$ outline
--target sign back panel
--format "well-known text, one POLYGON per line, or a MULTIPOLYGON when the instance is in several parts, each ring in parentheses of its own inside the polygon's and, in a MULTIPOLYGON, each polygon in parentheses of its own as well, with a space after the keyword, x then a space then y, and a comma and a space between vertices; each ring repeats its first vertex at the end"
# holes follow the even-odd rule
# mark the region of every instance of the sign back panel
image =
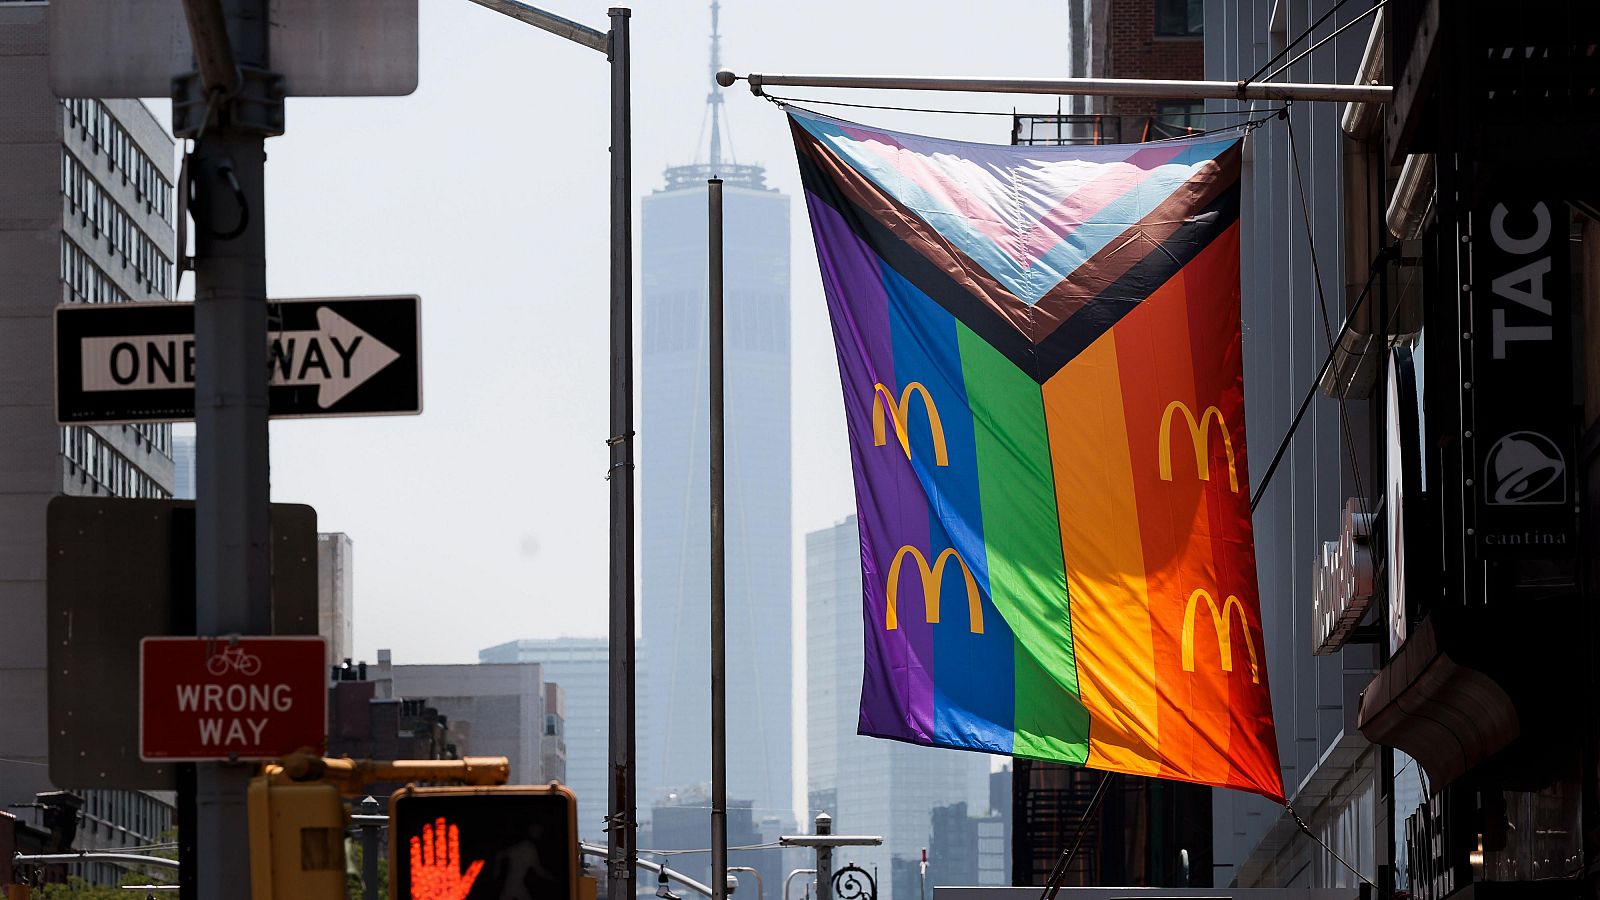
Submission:
MULTIPOLYGON (((287 96, 382 96, 411 94, 418 84, 418 0, 269 0, 271 66, 283 75, 287 96)), ((49 7, 51 88, 58 97, 170 97, 172 77, 195 70, 183 0, 52 0, 49 7)))
MULTIPOLYGON (((139 753, 139 648, 142 637, 194 634, 195 517, 193 501, 57 497, 47 507, 47 692, 50 780, 62 789, 176 790, 175 765, 141 761, 139 753)), ((279 635, 316 635, 318 630, 316 513, 309 505, 272 504, 272 629, 279 635)))

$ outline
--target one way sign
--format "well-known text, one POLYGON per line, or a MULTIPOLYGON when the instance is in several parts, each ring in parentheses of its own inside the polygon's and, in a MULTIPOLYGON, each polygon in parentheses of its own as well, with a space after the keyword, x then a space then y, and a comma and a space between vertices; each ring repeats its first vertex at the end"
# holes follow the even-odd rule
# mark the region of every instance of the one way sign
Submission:
MULTIPOLYGON (((421 407, 419 301, 415 296, 272 301, 269 307, 269 414, 276 418, 420 413, 421 407)), ((194 309, 190 302, 58 306, 55 319, 57 421, 62 424, 184 420, 194 418, 194 309)))

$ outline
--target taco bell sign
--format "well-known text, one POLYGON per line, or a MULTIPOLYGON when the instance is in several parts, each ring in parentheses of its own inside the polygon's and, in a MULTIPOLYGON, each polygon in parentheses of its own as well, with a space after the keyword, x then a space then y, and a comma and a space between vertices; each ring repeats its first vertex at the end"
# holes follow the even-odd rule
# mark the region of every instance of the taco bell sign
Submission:
POLYGON ((1467 434, 1471 464, 1466 483, 1473 500, 1475 543, 1481 557, 1559 557, 1571 554, 1576 544, 1575 494, 1577 454, 1572 389, 1572 314, 1568 251, 1570 214, 1564 200, 1496 190, 1491 185, 1474 208, 1472 234, 1472 278, 1466 303, 1471 309, 1472 379, 1462 385, 1472 412, 1467 434))

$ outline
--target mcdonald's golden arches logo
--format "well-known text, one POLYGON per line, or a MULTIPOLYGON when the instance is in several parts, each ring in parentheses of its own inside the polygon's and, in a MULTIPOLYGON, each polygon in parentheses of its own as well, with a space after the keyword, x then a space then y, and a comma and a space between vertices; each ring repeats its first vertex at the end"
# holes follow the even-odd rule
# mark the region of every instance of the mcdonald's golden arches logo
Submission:
POLYGON ((1252 682, 1259 684, 1259 666, 1257 654, 1242 602, 1236 596, 1228 595, 1220 612, 1211 594, 1203 589, 1196 589, 1188 600, 1184 618, 1181 642, 1182 669, 1187 672, 1195 672, 1194 650, 1195 613, 1198 601, 1203 598, 1209 612, 1218 643, 1221 669, 1225 672, 1233 672, 1231 634, 1232 614, 1237 609, 1238 619, 1249 656, 1252 682))
POLYGON ((935 403, 925 386, 919 382, 913 381, 906 384, 898 401, 887 387, 881 383, 875 384, 872 417, 874 441, 874 446, 884 446, 887 442, 885 423, 885 409, 886 405, 896 435, 908 458, 912 457, 908 430, 909 412, 909 403, 913 393, 920 397, 928 417, 934 448, 936 466, 948 466, 948 455, 942 423, 935 403))
POLYGON ((959 566, 963 575, 969 614, 969 629, 971 633, 982 634, 984 629, 980 594, 973 574, 958 552, 952 547, 940 552, 931 568, 924 553, 914 546, 906 545, 898 550, 891 564, 888 575, 886 629, 895 631, 898 627, 897 602, 902 564, 908 555, 912 558, 919 572, 923 591, 926 620, 930 625, 940 622, 940 593, 945 566, 952 558, 959 566))
POLYGON ((1208 406, 1198 420, 1189 406, 1182 401, 1176 400, 1168 404, 1162 418, 1159 435, 1158 463, 1161 480, 1172 481, 1171 442, 1171 428, 1174 412, 1180 412, 1187 426, 1192 442, 1199 480, 1210 481, 1209 460, 1209 425, 1214 419, 1222 437, 1228 466, 1230 490, 1235 493, 1240 492, 1234 451, 1226 422, 1217 406, 1208 406))

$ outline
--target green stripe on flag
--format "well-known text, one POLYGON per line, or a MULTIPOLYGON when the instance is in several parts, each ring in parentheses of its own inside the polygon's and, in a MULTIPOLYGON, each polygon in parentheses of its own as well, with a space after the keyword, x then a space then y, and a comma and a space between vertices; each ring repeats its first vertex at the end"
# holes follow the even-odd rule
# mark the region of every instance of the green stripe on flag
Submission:
POLYGON ((956 323, 969 407, 973 410, 981 504, 992 601, 1015 635, 1014 656, 1015 688, 1014 755, 1083 764, 1088 756, 1089 716, 1080 703, 1053 473, 1040 386, 964 325, 956 323))

